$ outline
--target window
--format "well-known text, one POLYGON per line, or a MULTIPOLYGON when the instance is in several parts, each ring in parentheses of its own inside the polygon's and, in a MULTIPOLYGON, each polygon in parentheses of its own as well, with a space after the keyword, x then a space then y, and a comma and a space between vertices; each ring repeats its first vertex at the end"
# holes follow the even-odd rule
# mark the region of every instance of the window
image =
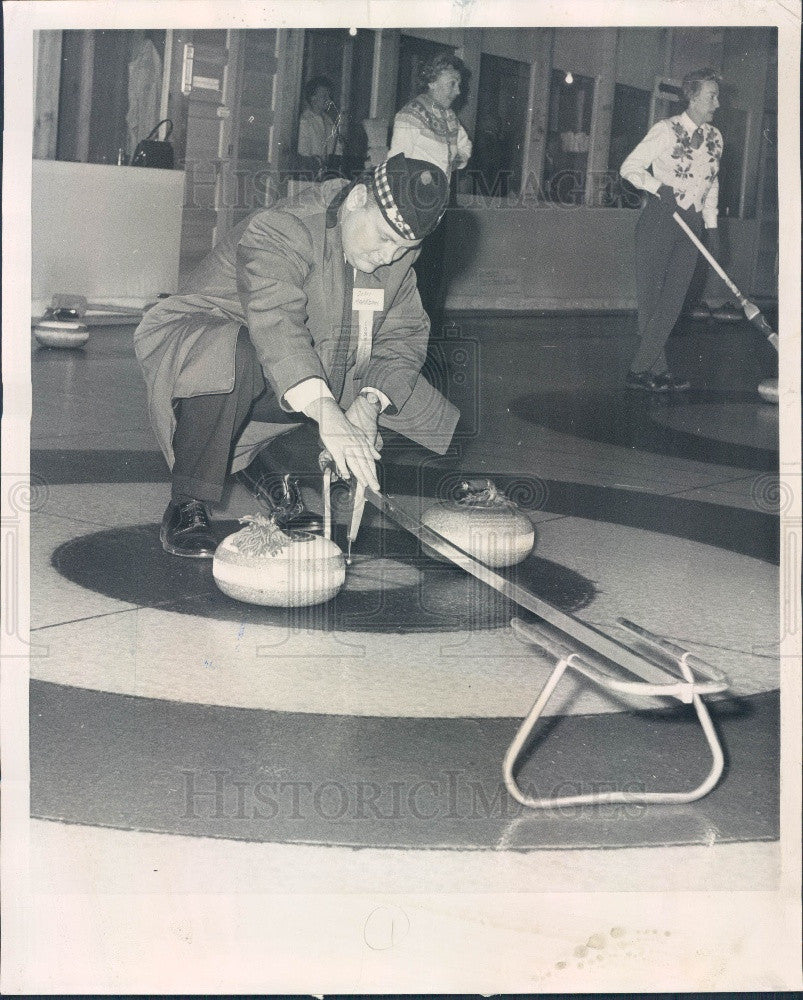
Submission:
POLYGON ((614 207, 639 208, 641 204, 641 196, 639 191, 619 176, 619 169, 626 158, 644 137, 649 129, 651 95, 649 91, 626 85, 615 84, 608 163, 608 171, 601 204, 614 207))
POLYGON ((744 151, 747 144, 747 111, 725 106, 719 108, 714 117, 714 123, 723 135, 723 150, 720 163, 719 186, 719 215, 735 217, 752 217, 754 211, 747 210, 744 214, 741 198, 744 151))
POLYGON ((563 204, 583 204, 584 200, 595 83, 594 78, 553 69, 551 83, 548 128, 544 163, 543 192, 545 199, 563 204))
POLYGON ((521 61, 481 54, 476 125, 472 156, 468 170, 474 194, 504 196, 520 190, 522 181, 523 158, 527 119, 530 64, 521 61))
MULTIPOLYGON (((55 159, 94 163, 124 163, 129 161, 138 142, 146 137, 161 118, 165 31, 130 31, 116 30, 80 31, 72 30, 62 32, 60 81, 58 85, 57 135, 55 159)), ((37 100, 47 101, 47 94, 37 94, 37 100)))

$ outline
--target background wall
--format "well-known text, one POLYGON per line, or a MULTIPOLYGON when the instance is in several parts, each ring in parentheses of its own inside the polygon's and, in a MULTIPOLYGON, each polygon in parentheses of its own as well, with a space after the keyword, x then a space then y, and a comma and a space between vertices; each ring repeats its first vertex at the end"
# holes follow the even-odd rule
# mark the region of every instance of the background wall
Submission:
POLYGON ((553 51, 553 68, 567 70, 585 75, 595 76, 604 70, 606 49, 604 40, 607 32, 614 29, 599 29, 568 28, 554 30, 555 37, 553 51))
MULTIPOLYGON (((478 201, 469 207, 447 212, 449 254, 446 261, 447 309, 556 310, 635 310, 634 257, 634 231, 639 212, 631 210, 549 205, 507 207, 483 205, 478 201)), ((722 221, 722 242, 728 256, 727 271, 742 290, 749 289, 756 232, 756 221, 732 219, 722 221)))
POLYGON ((664 75, 664 71, 668 69, 668 46, 671 42, 671 29, 659 28, 632 28, 625 31, 618 31, 616 65, 616 82, 651 91, 656 75, 664 75))
POLYGON ((35 315, 41 313, 55 292, 82 295, 93 301, 140 306, 155 299, 160 292, 176 292, 178 279, 178 250, 181 231, 184 172, 43 160, 34 160, 32 180, 32 295, 35 315))

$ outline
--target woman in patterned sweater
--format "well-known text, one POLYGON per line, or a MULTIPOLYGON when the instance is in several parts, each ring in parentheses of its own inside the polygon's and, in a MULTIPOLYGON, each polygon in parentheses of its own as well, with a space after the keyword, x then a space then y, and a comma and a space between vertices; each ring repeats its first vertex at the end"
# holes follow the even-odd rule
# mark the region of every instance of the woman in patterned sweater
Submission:
POLYGON ((460 59, 450 54, 440 53, 426 62, 418 72, 422 91, 396 114, 389 157, 401 152, 410 157, 434 163, 449 177, 452 170, 464 168, 470 157, 472 145, 465 130, 452 109, 452 105, 460 93, 461 79, 466 67, 460 59))
MULTIPOLYGON (((472 143, 451 107, 459 95, 466 68, 461 59, 449 53, 439 53, 423 64, 418 73, 420 93, 395 115, 389 158, 401 152, 410 158, 422 160, 436 164, 450 179, 452 171, 464 168, 471 155, 472 143)), ((436 334, 446 293, 442 273, 445 244, 445 227, 443 223, 423 242, 421 254, 415 266, 420 297, 436 334)))

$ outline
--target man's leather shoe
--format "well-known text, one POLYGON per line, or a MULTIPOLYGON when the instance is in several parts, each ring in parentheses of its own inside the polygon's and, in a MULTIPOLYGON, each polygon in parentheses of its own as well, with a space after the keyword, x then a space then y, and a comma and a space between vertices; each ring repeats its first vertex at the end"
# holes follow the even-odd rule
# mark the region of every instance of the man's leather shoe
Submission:
POLYGON ((164 550, 173 555, 192 558, 212 558, 218 543, 211 532, 209 515, 203 502, 192 499, 182 501, 171 501, 163 516, 160 532, 160 540, 164 550))
POLYGON ((303 501, 297 479, 288 474, 265 472, 263 463, 258 460, 247 469, 238 472, 235 477, 259 502, 280 528, 303 530, 314 532, 322 532, 323 520, 319 515, 307 510, 303 501))
POLYGON ((662 376, 657 376, 647 371, 639 372, 632 371, 627 374, 626 381, 626 385, 628 389, 633 389, 654 392, 666 392, 668 387, 664 382, 662 376))
POLYGON ((666 391, 673 392, 689 390, 690 386, 689 380, 674 376, 669 373, 665 373, 656 377, 656 380, 660 382, 664 387, 666 391))

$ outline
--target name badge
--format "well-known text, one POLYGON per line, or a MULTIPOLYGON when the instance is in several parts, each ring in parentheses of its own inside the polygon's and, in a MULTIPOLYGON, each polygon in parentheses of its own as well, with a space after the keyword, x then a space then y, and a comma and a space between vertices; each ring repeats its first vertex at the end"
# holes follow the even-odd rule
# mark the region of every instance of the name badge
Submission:
POLYGON ((353 288, 352 310, 360 312, 366 311, 371 313, 376 312, 382 312, 384 309, 384 288, 353 288))

